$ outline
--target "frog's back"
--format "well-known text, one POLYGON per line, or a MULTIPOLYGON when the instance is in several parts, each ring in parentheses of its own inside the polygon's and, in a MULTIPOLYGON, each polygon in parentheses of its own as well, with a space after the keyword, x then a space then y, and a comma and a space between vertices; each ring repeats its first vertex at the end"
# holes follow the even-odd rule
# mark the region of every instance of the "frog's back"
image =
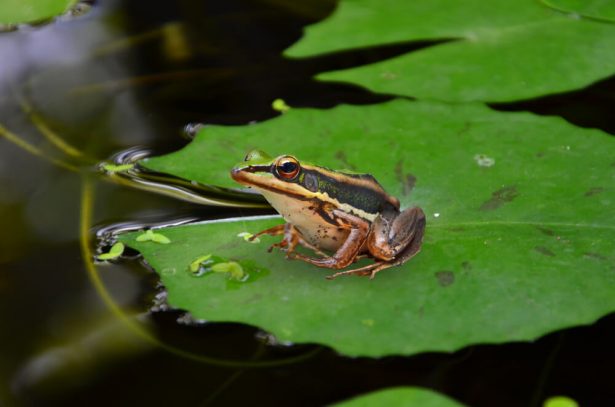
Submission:
POLYGON ((399 209, 399 202, 396 198, 389 195, 371 174, 334 171, 321 167, 313 167, 308 165, 304 165, 298 181, 307 189, 315 193, 326 195, 326 197, 339 202, 341 210, 347 207, 362 211, 369 214, 376 215, 385 209, 390 206, 399 209))

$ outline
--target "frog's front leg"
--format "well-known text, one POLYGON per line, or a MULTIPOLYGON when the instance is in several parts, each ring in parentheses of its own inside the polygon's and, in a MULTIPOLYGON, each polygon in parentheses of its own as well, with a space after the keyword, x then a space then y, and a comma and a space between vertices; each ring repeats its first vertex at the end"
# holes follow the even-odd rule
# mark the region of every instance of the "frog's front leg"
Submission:
POLYGON ((286 233, 286 226, 289 224, 281 224, 261 231, 251 236, 248 240, 253 241, 259 237, 263 235, 277 236, 282 234, 286 235, 281 242, 272 244, 268 249, 268 252, 271 252, 274 248, 278 247, 279 248, 284 247, 288 245, 286 233))
POLYGON ((351 231, 344 242, 332 256, 325 256, 321 258, 315 258, 306 256, 299 253, 294 253, 288 258, 299 259, 320 267, 338 269, 342 269, 353 263, 361 250, 369 234, 370 228, 370 224, 363 219, 337 209, 332 211, 333 217, 342 221, 338 226, 351 231))
POLYGON ((273 236, 284 234, 284 238, 280 242, 272 244, 268 249, 269 253, 275 248, 279 248, 287 252, 287 257, 294 252, 297 245, 298 244, 315 252, 315 254, 322 256, 326 256, 326 254, 306 241, 298 230, 290 223, 284 223, 286 224, 281 224, 254 234, 249 240, 251 241, 265 234, 273 236))

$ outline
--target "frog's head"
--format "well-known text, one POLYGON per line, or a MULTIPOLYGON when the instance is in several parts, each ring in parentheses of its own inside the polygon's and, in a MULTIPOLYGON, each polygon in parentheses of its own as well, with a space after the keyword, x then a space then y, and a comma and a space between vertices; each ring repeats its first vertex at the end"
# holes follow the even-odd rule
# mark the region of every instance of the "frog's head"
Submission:
POLYGON ((244 161, 234 166, 231 172, 231 177, 237 182, 241 184, 275 192, 289 189, 289 183, 296 183, 301 171, 301 166, 299 162, 295 157, 288 155, 284 155, 274 158, 260 150, 251 150, 245 157, 244 161))

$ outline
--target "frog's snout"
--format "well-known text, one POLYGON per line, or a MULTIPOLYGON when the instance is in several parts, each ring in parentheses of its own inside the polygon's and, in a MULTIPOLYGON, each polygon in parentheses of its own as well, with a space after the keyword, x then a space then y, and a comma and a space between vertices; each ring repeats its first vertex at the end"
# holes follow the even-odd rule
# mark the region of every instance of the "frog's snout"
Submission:
POLYGON ((239 167, 235 167, 231 170, 230 174, 232 179, 237 182, 244 185, 249 186, 250 186, 250 183, 248 179, 248 175, 245 170, 245 169, 240 166, 239 167))
POLYGON ((240 177, 241 169, 236 167, 234 168, 232 168, 230 174, 232 178, 236 181, 238 181, 239 177, 240 177))

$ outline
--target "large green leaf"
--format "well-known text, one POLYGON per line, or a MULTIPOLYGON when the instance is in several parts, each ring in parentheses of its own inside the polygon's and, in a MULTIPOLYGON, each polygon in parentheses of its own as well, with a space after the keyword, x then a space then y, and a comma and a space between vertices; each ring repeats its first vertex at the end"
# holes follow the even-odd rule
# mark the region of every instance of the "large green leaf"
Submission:
POLYGON ((76 2, 75 0, 2 0, 0 3, 0 24, 13 24, 25 22, 34 22, 55 16, 64 13, 70 6, 76 2))
POLYGON ((372 406, 377 407, 383 406, 392 407, 459 407, 463 406, 462 404, 442 395, 430 390, 413 387, 397 387, 373 392, 365 395, 358 396, 346 401, 335 404, 335 406, 342 407, 368 407, 372 406))
POLYGON ((321 79, 353 82, 378 92, 407 95, 419 98, 453 101, 510 101, 576 89, 615 73, 615 26, 558 13, 534 0, 511 1, 507 0, 484 1, 430 0, 413 1, 381 0, 342 0, 332 17, 307 29, 305 37, 287 51, 292 56, 306 56, 348 49, 396 43, 420 39, 458 37, 459 41, 425 49, 375 64, 321 75, 321 79))
POLYGON ((249 127, 206 127, 189 146, 178 152, 143 163, 150 168, 207 184, 234 187, 228 171, 251 148, 259 147, 273 154, 290 153, 333 168, 349 167, 373 173, 388 191, 400 198, 403 206, 420 205, 429 217, 423 252, 405 265, 381 272, 373 281, 352 276, 327 282, 323 277, 331 272, 295 261, 286 262, 280 252, 266 253, 266 247, 276 239, 265 237, 260 245, 248 244, 236 235, 242 232, 256 232, 282 220, 244 220, 175 227, 162 232, 172 240, 169 245, 135 241, 132 234, 121 240, 140 251, 159 273, 168 290, 170 303, 208 321, 241 321, 261 327, 286 341, 324 343, 350 355, 410 354, 430 350, 453 350, 474 343, 533 339, 555 329, 591 322, 615 309, 615 140, 600 131, 579 129, 558 118, 539 117, 525 113, 503 114, 479 105, 455 105, 421 102, 396 101, 380 105, 359 107, 341 106, 327 111, 294 109, 279 118, 249 127), (240 262, 258 278, 248 283, 227 282, 223 273, 193 278, 188 267, 197 257, 209 254, 240 262))

